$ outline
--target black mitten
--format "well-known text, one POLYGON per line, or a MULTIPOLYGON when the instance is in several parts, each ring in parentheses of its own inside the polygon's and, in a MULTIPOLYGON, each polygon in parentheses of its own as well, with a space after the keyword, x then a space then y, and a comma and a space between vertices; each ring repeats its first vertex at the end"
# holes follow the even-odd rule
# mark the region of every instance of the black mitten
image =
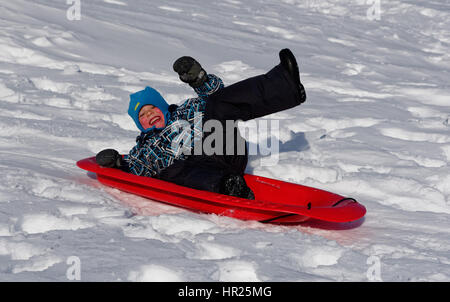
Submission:
POLYGON ((107 149, 100 151, 96 156, 96 161, 100 166, 112 168, 120 168, 122 165, 122 157, 116 150, 112 149, 107 149))
POLYGON ((206 81, 207 77, 207 73, 202 67, 194 58, 187 56, 183 56, 175 61, 173 65, 174 71, 178 73, 181 81, 188 83, 191 87, 195 88, 199 87, 206 81))

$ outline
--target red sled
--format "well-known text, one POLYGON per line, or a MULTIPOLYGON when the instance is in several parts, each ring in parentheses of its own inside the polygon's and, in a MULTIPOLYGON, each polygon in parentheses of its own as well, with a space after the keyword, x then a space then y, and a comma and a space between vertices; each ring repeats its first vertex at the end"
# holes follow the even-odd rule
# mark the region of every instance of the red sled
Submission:
POLYGON ((153 200, 199 212, 231 217, 243 220, 254 220, 262 222, 281 223, 296 223, 303 222, 311 218, 331 222, 350 222, 362 218, 366 212, 365 207, 352 198, 345 197, 315 188, 249 174, 244 175, 245 180, 254 193, 256 200, 251 200, 205 191, 193 189, 157 179, 130 174, 117 169, 101 167, 96 162, 94 156, 77 162, 78 167, 96 174, 98 181, 105 185, 127 192, 148 198, 153 200))

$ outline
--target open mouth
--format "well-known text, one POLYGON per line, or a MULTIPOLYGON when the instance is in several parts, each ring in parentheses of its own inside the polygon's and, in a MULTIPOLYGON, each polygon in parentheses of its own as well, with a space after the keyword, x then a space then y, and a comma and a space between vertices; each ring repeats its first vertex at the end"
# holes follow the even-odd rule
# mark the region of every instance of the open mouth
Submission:
POLYGON ((149 121, 149 125, 152 126, 159 122, 161 119, 159 116, 157 116, 153 118, 149 121))

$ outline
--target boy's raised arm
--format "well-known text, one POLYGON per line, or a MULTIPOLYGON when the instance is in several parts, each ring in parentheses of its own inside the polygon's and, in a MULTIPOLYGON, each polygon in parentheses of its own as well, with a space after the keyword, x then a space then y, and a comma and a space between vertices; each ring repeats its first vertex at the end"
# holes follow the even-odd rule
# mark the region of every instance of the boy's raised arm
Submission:
POLYGON ((174 71, 178 73, 180 80, 190 85, 200 97, 204 97, 209 95, 215 92, 224 86, 222 80, 216 76, 211 74, 207 74, 207 73, 202 67, 194 58, 187 56, 183 56, 178 59, 174 62, 173 67, 174 71))
POLYGON ((218 90, 224 87, 223 81, 218 77, 217 76, 212 74, 208 74, 207 77, 206 81, 199 87, 195 88, 194 89, 198 96, 202 98, 210 95, 214 93, 218 90))

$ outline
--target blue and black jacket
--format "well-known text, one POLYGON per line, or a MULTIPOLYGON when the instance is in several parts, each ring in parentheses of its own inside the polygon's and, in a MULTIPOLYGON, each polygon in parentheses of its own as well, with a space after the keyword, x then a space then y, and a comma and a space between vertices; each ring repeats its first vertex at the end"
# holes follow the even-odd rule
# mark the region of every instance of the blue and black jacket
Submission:
POLYGON ((123 158, 128 164, 128 171, 134 175, 153 177, 158 176, 162 171, 170 166, 177 160, 185 160, 186 156, 183 148, 194 148, 195 138, 202 137, 201 130, 205 108, 209 96, 224 87, 222 80, 216 76, 211 74, 203 85, 194 89, 198 96, 197 98, 190 98, 178 106, 173 105, 169 106, 169 112, 168 119, 166 123, 166 127, 162 129, 155 129, 146 133, 142 131, 136 140, 136 146, 123 158), (180 139, 184 142, 179 143, 180 139))

